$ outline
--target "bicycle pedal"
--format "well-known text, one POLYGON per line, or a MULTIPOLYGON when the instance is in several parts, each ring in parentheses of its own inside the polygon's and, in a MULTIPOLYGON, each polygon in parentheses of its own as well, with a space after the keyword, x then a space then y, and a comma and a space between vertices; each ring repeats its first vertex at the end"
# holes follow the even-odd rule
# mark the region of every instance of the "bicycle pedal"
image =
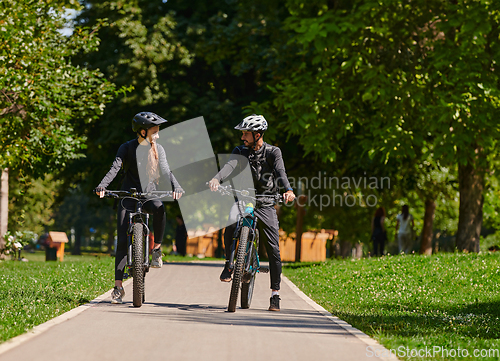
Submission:
POLYGON ((242 283, 250 283, 250 282, 252 278, 252 274, 250 273, 245 273, 244 275, 243 273, 242 279, 242 283))
POLYGON ((259 270, 260 273, 269 273, 270 271, 268 267, 260 267, 259 270))

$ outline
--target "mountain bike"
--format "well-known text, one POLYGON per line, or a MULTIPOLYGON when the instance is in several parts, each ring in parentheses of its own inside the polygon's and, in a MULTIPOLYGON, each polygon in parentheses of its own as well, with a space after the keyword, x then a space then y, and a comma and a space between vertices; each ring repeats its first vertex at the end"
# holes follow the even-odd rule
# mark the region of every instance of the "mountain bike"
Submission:
POLYGON ((249 309, 252 299, 255 281, 257 273, 269 273, 269 268, 261 266, 258 254, 259 246, 259 233, 257 228, 258 218, 254 213, 255 206, 253 202, 264 198, 271 199, 276 203, 280 203, 283 201, 280 195, 259 195, 251 196, 252 189, 246 190, 241 190, 233 189, 230 185, 226 186, 219 185, 218 190, 221 194, 236 196, 239 200, 238 205, 240 208, 232 243, 229 261, 229 268, 233 275, 228 306, 228 312, 235 312, 240 289, 241 287, 241 309, 249 309))
POLYGON ((134 307, 141 307, 145 300, 145 277, 150 268, 149 257, 149 242, 150 238, 149 219, 149 214, 143 211, 143 205, 147 202, 156 199, 161 199, 167 197, 173 197, 173 191, 165 191, 137 192, 136 188, 131 188, 130 191, 117 191, 105 190, 105 197, 119 199, 122 203, 122 207, 124 199, 131 199, 136 201, 135 210, 126 209, 129 213, 129 217, 127 237, 127 264, 126 262, 127 272, 124 273, 133 277, 133 303, 134 307))

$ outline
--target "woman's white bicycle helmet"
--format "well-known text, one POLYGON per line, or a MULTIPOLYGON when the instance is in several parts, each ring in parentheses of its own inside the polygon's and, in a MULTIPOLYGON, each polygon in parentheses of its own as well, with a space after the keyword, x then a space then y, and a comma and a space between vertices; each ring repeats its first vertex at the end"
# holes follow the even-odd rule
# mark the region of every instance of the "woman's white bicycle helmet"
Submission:
POLYGON ((253 114, 243 119, 234 129, 244 131, 260 132, 264 132, 268 128, 268 124, 264 116, 260 115, 253 114))

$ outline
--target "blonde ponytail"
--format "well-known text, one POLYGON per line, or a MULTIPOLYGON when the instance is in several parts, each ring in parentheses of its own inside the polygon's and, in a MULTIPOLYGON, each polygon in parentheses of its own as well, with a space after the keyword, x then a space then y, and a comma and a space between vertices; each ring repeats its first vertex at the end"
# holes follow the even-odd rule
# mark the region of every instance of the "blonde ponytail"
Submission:
POLYGON ((150 184, 152 182, 157 183, 159 179, 159 160, 156 142, 155 141, 151 141, 151 147, 148 153, 148 172, 149 180, 150 184))

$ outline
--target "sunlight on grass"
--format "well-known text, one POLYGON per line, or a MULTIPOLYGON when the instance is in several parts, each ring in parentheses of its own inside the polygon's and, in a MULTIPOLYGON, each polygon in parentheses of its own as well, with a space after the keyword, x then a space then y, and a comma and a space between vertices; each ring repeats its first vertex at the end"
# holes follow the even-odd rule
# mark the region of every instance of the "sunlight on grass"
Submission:
POLYGON ((13 261, 0 261, 0 343, 21 334, 38 325, 74 308, 87 303, 113 287, 114 258, 106 255, 98 256, 65 256, 64 262, 45 262, 45 256, 39 253, 22 255, 31 260, 27 262, 13 261))
MULTIPOLYGON (((371 336, 391 350, 402 346, 409 349, 442 346, 449 349, 466 348, 472 353, 472 349, 500 349, 500 253, 494 254, 441 254, 430 256, 409 255, 355 260, 335 260, 313 265, 292 264, 284 266, 284 273, 303 291, 330 312, 371 336)), ((426 360, 431 358, 410 357, 414 360, 426 360)), ((450 357, 431 359, 456 359, 450 357)), ((482 358, 482 360, 499 359, 495 358, 482 358)))

